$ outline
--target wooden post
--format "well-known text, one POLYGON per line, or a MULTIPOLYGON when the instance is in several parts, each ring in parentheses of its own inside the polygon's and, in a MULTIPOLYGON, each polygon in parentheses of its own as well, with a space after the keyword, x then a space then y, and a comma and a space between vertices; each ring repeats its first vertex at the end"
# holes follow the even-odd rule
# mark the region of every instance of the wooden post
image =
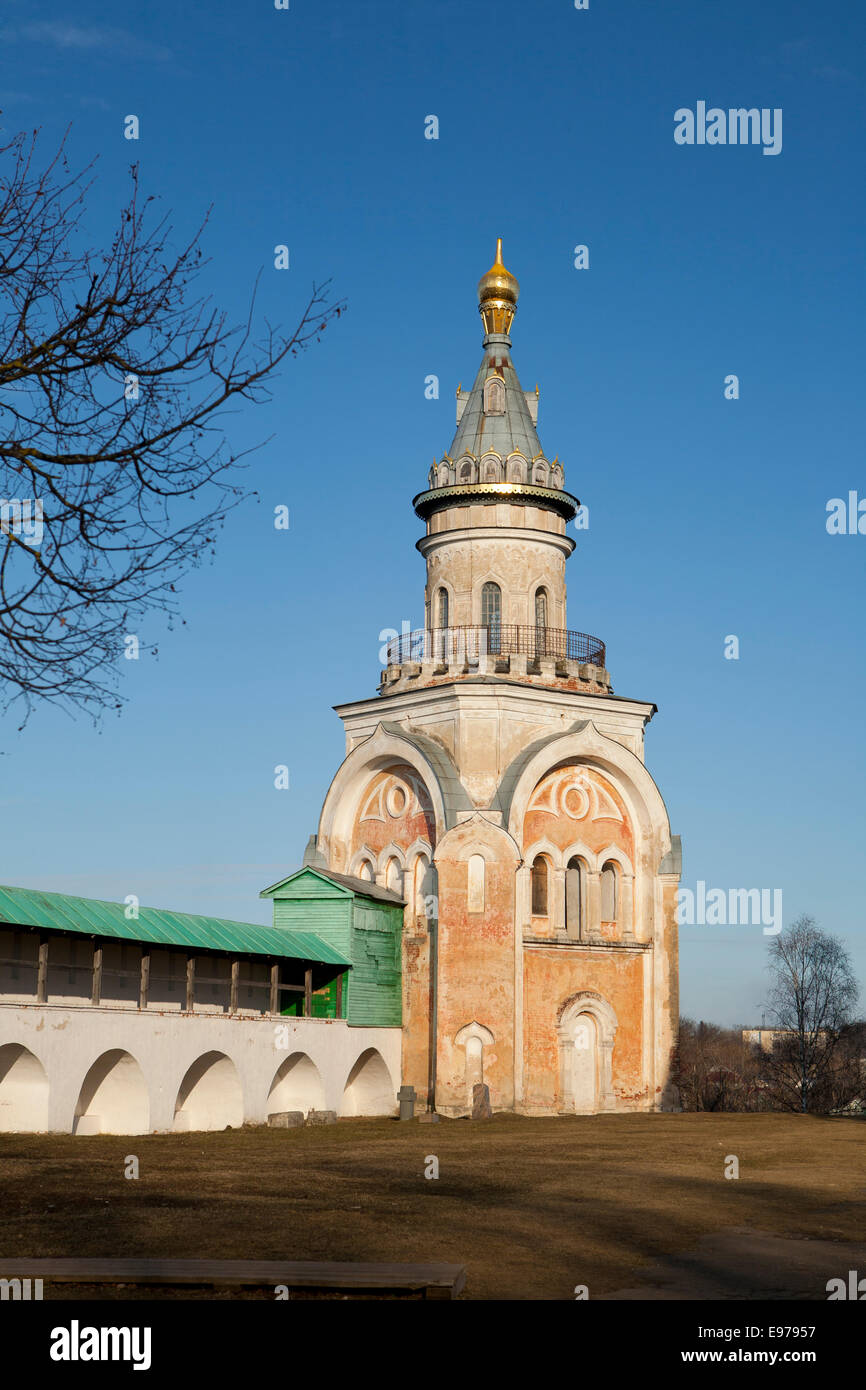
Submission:
POLYGON ((98 1006, 101 1001, 101 990, 103 959, 103 947, 94 940, 93 951, 92 982, 91 1005, 98 1006))
POLYGON ((149 949, 142 947, 140 982, 139 1005, 139 1009, 146 1009, 148 1005, 150 971, 151 957, 149 949))
POLYGON ((189 955, 187 959, 186 982, 186 1011, 190 1013, 194 1011, 195 982, 195 956, 189 955))
POLYGON ((338 974, 336 982, 336 1004, 335 1015, 337 1019, 342 1018, 343 994, 343 972, 338 974))
POLYGON ((231 962, 230 1010, 232 1014, 238 1012, 239 978, 239 960, 234 958, 231 962))
POLYGON ((49 951, 49 937, 40 936, 39 943, 37 981, 37 1003, 47 1003, 47 978, 49 951))
POLYGON ((312 967, 308 967, 305 972, 304 999, 304 1016, 308 1018, 312 1016, 312 967))
POLYGON ((271 963, 270 980, 270 996, 269 1007, 271 1015, 279 1013, 279 962, 275 961, 271 963))

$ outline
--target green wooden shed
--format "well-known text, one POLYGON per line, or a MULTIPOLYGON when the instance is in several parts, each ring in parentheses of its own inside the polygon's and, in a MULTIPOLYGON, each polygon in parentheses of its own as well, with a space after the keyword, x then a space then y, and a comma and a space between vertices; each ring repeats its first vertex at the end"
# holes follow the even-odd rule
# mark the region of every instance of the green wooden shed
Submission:
POLYGON ((404 901, 398 894, 367 881, 319 867, 306 866, 261 892, 260 897, 273 899, 275 929, 311 932, 351 961, 352 969, 346 975, 342 1013, 350 1024, 368 1026, 402 1026, 401 954, 404 901))

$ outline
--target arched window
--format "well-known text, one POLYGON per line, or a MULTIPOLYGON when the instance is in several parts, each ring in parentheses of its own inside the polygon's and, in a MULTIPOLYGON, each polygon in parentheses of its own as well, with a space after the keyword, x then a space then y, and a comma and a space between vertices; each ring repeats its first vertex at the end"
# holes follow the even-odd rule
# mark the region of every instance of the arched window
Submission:
POLYGON ((481 600, 481 625, 488 630, 488 649, 492 654, 500 651, 501 635, 501 591, 498 585, 492 582, 488 582, 483 586, 481 600))
POLYGON ((485 461, 484 468, 484 481, 490 483, 497 483, 500 479, 500 466, 496 459, 489 458, 485 461))
POLYGON ((566 930, 568 935, 580 940, 583 936, 585 891, 586 883, 584 866, 578 858, 574 857, 568 861, 566 873, 566 930))
POLYGON ((395 893, 402 894, 403 886, 403 879, 402 870, 398 860, 394 856, 388 860, 386 867, 386 887, 395 893))
POLYGON ((493 377, 486 382, 484 396, 484 413, 488 415, 501 415, 505 413, 505 388, 504 383, 499 377, 493 377))
POLYGON ((537 628, 546 629, 548 625, 548 598, 546 589, 543 586, 536 591, 535 600, 535 624, 537 628))
POLYGON ((373 865, 370 860, 365 858, 361 863, 358 872, 358 877, 363 880, 371 883, 375 878, 373 865))
POLYGON ((546 858, 542 855, 538 855, 533 863, 531 871, 531 915, 546 917, 548 913, 548 864, 546 858))
POLYGON ((472 473, 473 471, 471 462, 467 461, 461 465, 460 472, 460 481, 465 483, 472 482, 472 473))
POLYGON ((445 588, 440 588, 438 592, 437 607, 437 627, 446 629, 449 625, 449 594, 445 588))
POLYGON ((601 873, 601 921, 615 922, 617 918, 617 877, 616 870, 613 864, 609 862, 603 866, 601 873))

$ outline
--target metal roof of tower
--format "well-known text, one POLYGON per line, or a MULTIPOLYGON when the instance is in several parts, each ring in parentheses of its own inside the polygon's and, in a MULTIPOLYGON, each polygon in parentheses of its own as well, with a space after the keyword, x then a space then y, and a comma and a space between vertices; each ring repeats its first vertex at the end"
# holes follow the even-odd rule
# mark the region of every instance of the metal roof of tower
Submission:
POLYGON ((485 354, 460 418, 449 455, 454 461, 467 453, 480 457, 484 452, 494 450, 503 458, 518 449, 529 461, 544 453, 510 353, 511 342, 509 332, 519 297, 519 283, 505 267, 502 258, 502 241, 500 237, 493 266, 480 280, 478 288, 479 308, 485 327, 485 354), (504 383, 505 413, 493 414, 484 412, 484 393, 486 381, 497 375, 504 383))

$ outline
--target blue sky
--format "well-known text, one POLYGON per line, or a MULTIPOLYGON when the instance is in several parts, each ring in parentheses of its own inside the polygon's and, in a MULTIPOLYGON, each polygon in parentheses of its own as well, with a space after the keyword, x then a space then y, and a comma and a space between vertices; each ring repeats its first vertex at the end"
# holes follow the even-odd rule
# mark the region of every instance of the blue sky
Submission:
MULTIPOLYGON (((1 23, 0 98, 7 130, 41 126, 46 153, 68 125, 74 161, 99 160, 87 221, 94 241, 109 238, 136 158, 144 192, 158 194, 182 238, 212 204, 203 287, 238 317, 261 267, 261 312, 287 325, 297 320, 311 282, 331 277, 349 312, 276 381, 272 402, 226 421, 233 442, 271 438, 250 460, 246 480, 262 496, 231 515, 213 563, 191 574, 181 594, 185 626, 149 625, 160 659, 120 663, 125 709, 101 726, 42 709, 18 735, 14 714, 1 730, 2 881, 267 922, 257 891, 297 865, 344 747, 334 704, 375 694, 380 630, 423 621, 423 569, 410 502, 454 434, 454 388, 473 379, 481 353, 475 286, 502 235, 506 262, 522 282, 513 353, 525 389, 541 384, 539 437, 591 514, 569 567, 569 625, 604 637, 616 693, 657 702, 646 755, 684 844, 684 886, 781 888, 786 922, 806 911, 846 940, 866 985, 863 893, 863 582, 866 536, 828 536, 826 501, 865 488, 863 392, 864 63, 866 15, 847 0, 707 4, 605 0, 514 3, 292 0, 288 12, 256 3, 45 4, 7 0, 1 23), (707 105, 783 109, 783 151, 674 144, 674 111, 707 105), (291 270, 272 270, 275 244, 290 246, 291 270), (140 141, 123 140, 126 114, 140 116, 140 141), (273 530, 275 505, 290 507, 290 531, 273 530), (290 790, 273 789, 275 764, 289 765, 290 790), (589 245, 590 270, 573 268, 574 245, 589 245), (726 635, 740 637, 740 660, 723 659, 726 635), (723 399, 727 374, 740 377, 740 400, 723 399), (424 380, 439 375, 441 399, 425 400, 424 380), (427 115, 439 116, 439 140, 424 140, 427 115)), ((760 1018, 767 940, 758 927, 681 930, 682 1012, 728 1023, 760 1018)))

